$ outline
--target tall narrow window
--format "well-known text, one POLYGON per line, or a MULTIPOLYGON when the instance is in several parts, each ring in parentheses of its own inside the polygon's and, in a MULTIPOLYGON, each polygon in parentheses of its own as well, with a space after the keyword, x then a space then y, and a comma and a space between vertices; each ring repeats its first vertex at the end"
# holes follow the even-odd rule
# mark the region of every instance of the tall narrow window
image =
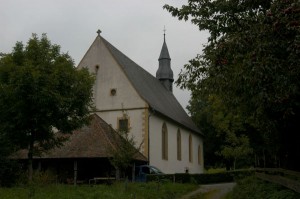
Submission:
POLYGON ((168 160, 168 132, 167 128, 166 123, 163 123, 162 130, 162 159, 167 160, 168 160))
POLYGON ((198 149, 198 164, 201 165, 202 163, 202 154, 201 147, 199 144, 198 149))
POLYGON ((177 160, 181 160, 181 134, 180 129, 178 129, 177 134, 177 160))
POLYGON ((189 161, 192 162, 193 160, 193 155, 192 140, 192 136, 190 133, 189 138, 189 161))

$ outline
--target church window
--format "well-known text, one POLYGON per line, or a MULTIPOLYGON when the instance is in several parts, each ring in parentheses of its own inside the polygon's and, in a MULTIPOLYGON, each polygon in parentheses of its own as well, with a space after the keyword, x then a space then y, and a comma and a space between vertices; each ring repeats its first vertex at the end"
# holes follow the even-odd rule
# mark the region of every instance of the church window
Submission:
POLYGON ((193 155, 192 140, 192 136, 190 133, 189 138, 189 162, 192 162, 193 160, 193 155))
POLYGON ((200 144, 198 147, 198 164, 201 165, 202 163, 202 152, 200 144))
POLYGON ((178 129, 177 134, 177 160, 181 160, 181 134, 180 129, 178 129))
POLYGON ((167 160, 168 160, 168 132, 167 128, 166 123, 163 123, 162 130, 162 159, 167 160))

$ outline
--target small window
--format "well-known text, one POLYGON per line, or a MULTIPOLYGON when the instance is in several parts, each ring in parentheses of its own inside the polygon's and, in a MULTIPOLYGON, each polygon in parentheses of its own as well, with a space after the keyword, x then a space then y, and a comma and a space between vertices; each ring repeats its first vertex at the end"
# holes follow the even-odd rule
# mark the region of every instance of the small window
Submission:
POLYGON ((111 89, 110 91, 110 95, 113 96, 117 95, 116 94, 116 89, 111 89))
POLYGON ((119 124, 118 122, 119 130, 119 131, 128 132, 128 125, 129 127, 128 123, 128 119, 126 118, 123 118, 119 119, 119 124))

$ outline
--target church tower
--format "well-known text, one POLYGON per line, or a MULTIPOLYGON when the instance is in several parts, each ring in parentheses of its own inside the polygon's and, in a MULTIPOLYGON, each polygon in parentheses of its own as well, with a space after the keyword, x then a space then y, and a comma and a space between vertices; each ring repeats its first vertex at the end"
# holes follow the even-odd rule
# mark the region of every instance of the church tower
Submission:
POLYGON ((171 68, 171 60, 166 43, 165 38, 165 32, 164 35, 164 40, 160 55, 158 60, 159 62, 159 67, 156 73, 156 77, 164 86, 168 91, 172 92, 173 88, 173 80, 174 82, 173 76, 173 72, 171 68))

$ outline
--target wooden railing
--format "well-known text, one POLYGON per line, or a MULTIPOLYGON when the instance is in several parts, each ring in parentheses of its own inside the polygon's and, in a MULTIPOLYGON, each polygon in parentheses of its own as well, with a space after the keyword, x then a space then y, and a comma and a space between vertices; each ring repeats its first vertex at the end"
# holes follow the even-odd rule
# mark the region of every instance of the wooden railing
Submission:
POLYGON ((275 169, 271 168, 273 169, 256 169, 256 176, 261 179, 267 181, 281 185, 297 192, 300 193, 300 172, 293 171, 289 170, 286 170, 278 168, 275 169))

